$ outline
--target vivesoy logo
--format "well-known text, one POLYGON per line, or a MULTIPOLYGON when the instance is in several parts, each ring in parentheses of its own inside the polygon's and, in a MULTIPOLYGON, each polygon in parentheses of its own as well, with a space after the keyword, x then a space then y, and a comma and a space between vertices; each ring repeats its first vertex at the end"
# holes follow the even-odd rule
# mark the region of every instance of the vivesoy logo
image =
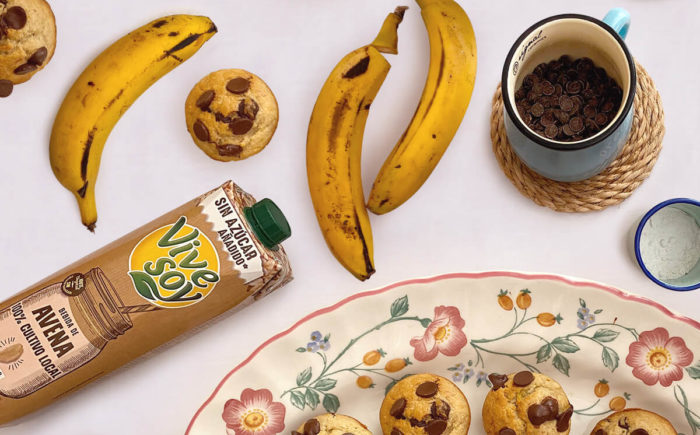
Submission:
POLYGON ((196 303, 204 299, 213 289, 220 278, 219 271, 219 258, 215 247, 207 237, 196 228, 187 224, 187 219, 183 215, 173 224, 159 228, 142 239, 133 249, 129 259, 129 275, 138 294, 155 306, 166 308, 182 308, 196 303))

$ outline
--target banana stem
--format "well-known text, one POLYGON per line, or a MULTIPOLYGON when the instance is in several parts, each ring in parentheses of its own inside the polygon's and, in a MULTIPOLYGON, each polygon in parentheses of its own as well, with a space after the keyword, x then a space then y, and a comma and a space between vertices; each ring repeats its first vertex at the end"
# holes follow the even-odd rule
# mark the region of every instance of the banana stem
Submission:
POLYGON ((389 14, 384 21, 382 27, 374 40, 370 45, 372 46, 381 52, 391 54, 398 54, 398 39, 397 30, 404 17, 405 11, 409 8, 406 6, 398 6, 395 11, 389 14))

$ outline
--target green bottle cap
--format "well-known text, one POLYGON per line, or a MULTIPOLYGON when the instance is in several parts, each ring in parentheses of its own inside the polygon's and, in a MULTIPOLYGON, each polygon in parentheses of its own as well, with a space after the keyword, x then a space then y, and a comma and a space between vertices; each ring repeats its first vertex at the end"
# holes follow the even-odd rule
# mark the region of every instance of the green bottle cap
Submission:
POLYGON ((288 222, 283 213, 273 201, 267 198, 264 198, 253 205, 244 209, 244 213, 255 234, 265 247, 275 250, 279 248, 277 245, 291 236, 291 230, 288 222))

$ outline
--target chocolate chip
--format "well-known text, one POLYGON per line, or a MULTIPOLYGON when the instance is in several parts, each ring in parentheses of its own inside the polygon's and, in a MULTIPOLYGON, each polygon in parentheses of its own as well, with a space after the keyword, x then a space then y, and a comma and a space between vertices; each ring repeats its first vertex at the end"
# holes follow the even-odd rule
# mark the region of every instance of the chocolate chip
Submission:
POLYGON ((629 430, 630 427, 629 422, 627 417, 624 416, 618 420, 618 427, 619 427, 623 429, 629 430))
POLYGON ((488 378, 492 385, 492 390, 495 391, 503 387, 504 387, 508 380, 508 376, 503 374, 499 374, 493 373, 488 375, 488 378))
POLYGON ((35 65, 40 66, 43 64, 47 57, 48 53, 48 51, 46 47, 42 47, 35 51, 34 53, 27 61, 27 63, 35 65))
POLYGON ((566 411, 556 417, 556 428, 558 432, 564 432, 568 430, 570 425, 570 421, 572 417, 574 409, 571 405, 566 411))
POLYGON ((259 106, 255 100, 245 98, 240 101, 238 108, 238 115, 249 119, 254 120, 256 117, 259 110, 259 106))
POLYGON ((548 111, 541 117, 540 122, 545 128, 556 123, 555 118, 553 111, 548 111))
POLYGON ((527 413, 529 421, 535 426, 539 426, 547 421, 551 420, 550 409, 544 405, 538 404, 533 404, 528 407, 527 413))
POLYGON ((316 419, 312 418, 305 423, 304 428, 304 434, 307 435, 315 435, 319 433, 321 429, 319 421, 316 419))
POLYGON ((644 429, 643 429, 639 428, 641 429, 636 429, 631 432, 630 435, 649 435, 649 433, 644 429))
POLYGON ((195 104, 200 110, 204 111, 208 110, 215 97, 215 91, 211 90, 208 90, 203 93, 200 96, 197 100, 195 104))
POLYGON ((434 382, 428 381, 420 384, 416 389, 415 394, 420 397, 424 398, 428 398, 432 397, 436 395, 438 391, 438 385, 434 382))
POLYGON ((539 82, 539 78, 534 74, 528 74, 523 80, 523 85, 529 88, 531 88, 535 83, 539 82))
POLYGON ((577 116, 572 118, 571 118, 568 124, 571 129, 574 133, 578 133, 584 130, 584 123, 582 118, 577 116))
POLYGON ((0 79, 0 98, 8 97, 11 94, 13 90, 14 84, 9 80, 4 79, 0 79))
POLYGON ((602 429, 598 429, 595 433, 594 435, 608 435, 606 431, 602 429))
POLYGON ((37 70, 37 66, 33 64, 29 63, 26 63, 21 65, 14 70, 14 73, 18 75, 22 75, 27 74, 36 70, 37 70))
POLYGON ((533 116, 538 117, 542 116, 544 112, 544 108, 542 104, 540 103, 536 103, 530 108, 530 112, 533 116))
POLYGON ((229 115, 236 114, 236 112, 233 112, 227 116, 224 115, 219 112, 214 112, 215 117, 215 121, 223 123, 228 124, 232 122, 234 118, 233 118, 229 115))
POLYGON ((542 91, 544 95, 550 96, 554 94, 555 92, 555 87, 552 83, 548 81, 544 81, 542 84, 542 91))
POLYGON ((501 429, 500 430, 498 434, 499 435, 517 435, 515 431, 513 429, 506 427, 505 427, 501 429))
POLYGON ((303 433, 296 431, 291 431, 291 435, 303 435, 303 433))
POLYGON ((550 419, 554 419, 557 417, 558 411, 558 401, 554 398, 550 396, 546 396, 541 402, 541 404, 547 408, 549 410, 550 414, 550 419))
POLYGON ((409 424, 413 427, 424 427, 427 425, 427 421, 421 420, 419 420, 415 418, 410 418, 409 420, 409 424))
POLYGON ((589 104, 584 107, 583 112, 584 116, 587 118, 593 118, 596 116, 597 112, 595 105, 589 104))
POLYGON ((250 86, 250 83, 248 79, 242 77, 238 77, 228 81, 226 85, 226 89, 230 92, 236 94, 241 94, 247 92, 250 86))
POLYGON ((218 145, 216 146, 218 154, 222 156, 230 156, 239 157, 243 150, 242 146, 233 144, 227 144, 223 145, 218 145))
POLYGON ((559 129, 555 124, 551 124, 546 127, 544 132, 546 137, 550 139, 555 139, 556 137, 559 133, 559 129))
POLYGON ((441 403, 433 402, 431 406, 430 414, 433 419, 448 420, 451 409, 450 405, 446 402, 442 401, 438 401, 441 403))
POLYGON ((571 81, 566 84, 566 90, 568 94, 572 95, 579 94, 583 89, 583 84, 581 81, 577 80, 575 81, 571 81))
POLYGON ((200 120, 199 119, 194 123, 193 127, 193 131, 195 135, 199 140, 204 141, 209 141, 210 137, 209 131, 205 124, 200 120))
POLYGON ((608 118, 605 113, 600 113, 596 115, 595 120, 596 124, 600 127, 602 128, 604 126, 608 123, 608 118))
POLYGON ((614 108, 614 104, 612 101, 608 100, 609 101, 604 102, 602 106, 601 107, 601 112, 606 113, 612 112, 614 108))
POLYGON ((392 428, 391 435, 404 435, 401 431, 396 428, 392 428))
POLYGON ((559 105, 561 109, 562 110, 568 112, 572 110, 574 106, 574 104, 570 97, 565 95, 561 95, 559 99, 559 105))
POLYGON ((534 381, 534 375, 529 371, 521 371, 516 374, 513 378, 513 384, 520 387, 524 387, 528 385, 534 381))
POLYGON ((566 124, 568 123, 570 119, 570 115, 566 112, 562 110, 560 110, 555 112, 555 115, 558 120, 561 124, 566 124))
POLYGON ((8 9, 3 17, 3 21, 7 27, 13 29, 18 30, 23 28, 26 24, 27 20, 27 16, 25 10, 21 7, 15 6, 8 9))
POLYGON ((407 402, 404 398, 400 398, 394 402, 389 412, 389 414, 393 417, 398 419, 403 417, 403 413, 405 409, 407 402))
POLYGON ((230 129, 234 135, 241 135, 247 133, 251 129, 253 125, 253 121, 249 119, 245 118, 237 118, 232 121, 229 125, 230 129))
POLYGON ((443 420, 433 420, 428 423, 424 428, 424 429, 428 435, 440 435, 446 430, 447 426, 447 422, 443 420))

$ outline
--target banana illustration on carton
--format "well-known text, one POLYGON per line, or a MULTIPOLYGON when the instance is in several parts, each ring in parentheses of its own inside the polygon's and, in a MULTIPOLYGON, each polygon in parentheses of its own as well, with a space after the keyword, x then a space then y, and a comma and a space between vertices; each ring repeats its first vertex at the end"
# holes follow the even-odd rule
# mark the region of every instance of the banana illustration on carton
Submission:
POLYGON ((421 99, 411 122, 384 163, 372 187, 367 206, 373 213, 384 214, 403 204, 422 186, 434 169, 456 133, 468 107, 475 81, 477 61, 475 34, 468 16, 454 0, 416 0, 421 9, 421 13, 429 36, 430 50, 430 62, 428 75, 421 99))
POLYGON ((360 166, 362 144, 365 125, 371 104, 388 73, 390 65, 381 53, 397 54, 397 28, 403 18, 406 7, 399 7, 386 18, 379 33, 373 42, 346 55, 336 66, 324 84, 313 110, 307 135, 307 172, 310 191, 317 218, 325 239, 331 251, 343 266, 360 280, 366 280, 374 271, 372 234, 363 194, 360 166))
POLYGON ((94 231, 97 215, 95 197, 95 187, 102 151, 109 134, 122 115, 141 94, 160 78, 192 56, 218 29, 208 17, 187 15, 172 15, 155 20, 121 38, 105 50, 89 64, 67 93, 55 119, 50 141, 50 161, 54 174, 64 187, 74 194, 78 202, 83 223, 90 231, 94 231))

